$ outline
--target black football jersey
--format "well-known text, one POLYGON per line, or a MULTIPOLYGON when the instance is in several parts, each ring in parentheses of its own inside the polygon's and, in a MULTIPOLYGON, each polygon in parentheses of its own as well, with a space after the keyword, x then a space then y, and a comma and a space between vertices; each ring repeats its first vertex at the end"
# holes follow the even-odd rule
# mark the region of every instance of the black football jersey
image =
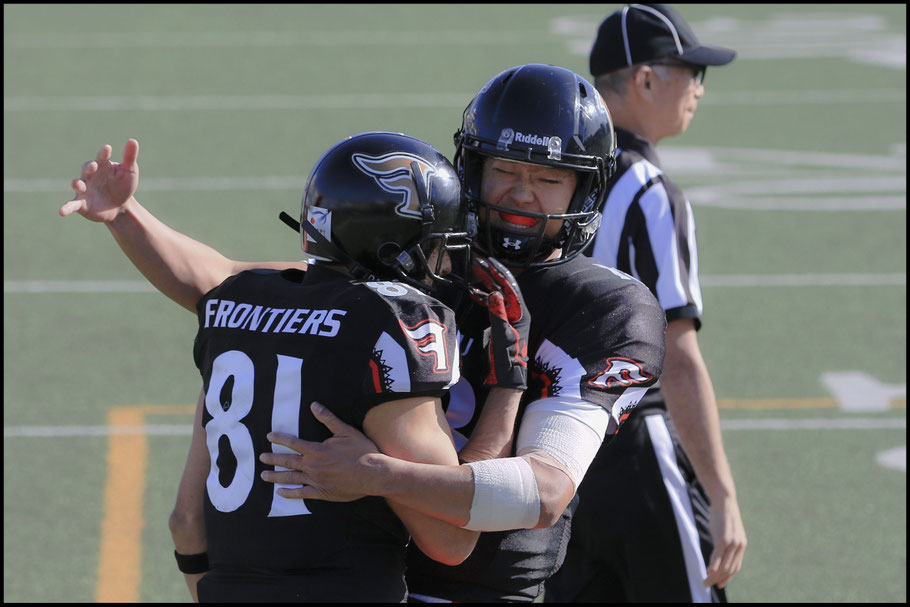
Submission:
MULTIPOLYGON (((660 374, 664 355, 665 313, 649 290, 640 281, 582 255, 567 262, 544 268, 530 268, 516 277, 532 319, 529 341, 529 383, 518 418, 528 403, 550 397, 580 398, 600 405, 611 414, 608 438, 660 374)), ((529 601, 540 595, 544 581, 562 562, 569 533, 569 523, 575 504, 574 499, 559 522, 551 528, 482 533, 473 554, 458 567, 444 567, 424 556, 415 546, 409 550, 407 582, 411 592, 464 602, 529 601)), ((484 329, 488 324, 485 310, 468 310, 459 319, 463 377, 451 391, 446 402, 446 414, 460 448, 469 436, 488 391, 482 384, 488 365, 484 350, 484 329)))
POLYGON ((459 362, 453 313, 444 305, 409 286, 392 282, 357 282, 336 271, 316 266, 305 272, 260 270, 241 272, 206 294, 197 305, 199 326, 193 354, 203 379, 205 395, 204 428, 212 465, 206 483, 205 513, 209 559, 213 567, 228 570, 255 568, 276 571, 319 569, 345 588, 343 596, 351 598, 351 588, 362 588, 362 600, 400 600, 402 595, 376 595, 383 582, 367 583, 374 576, 388 580, 390 571, 401 583, 407 531, 381 498, 366 498, 348 503, 284 499, 276 493, 277 486, 259 479, 264 466, 257 457, 264 451, 285 449, 266 440, 268 431, 290 433, 311 441, 322 441, 332 434, 312 416, 309 407, 314 400, 323 404, 346 423, 362 430, 364 417, 371 407, 388 401, 423 395, 440 397, 459 379, 459 362))

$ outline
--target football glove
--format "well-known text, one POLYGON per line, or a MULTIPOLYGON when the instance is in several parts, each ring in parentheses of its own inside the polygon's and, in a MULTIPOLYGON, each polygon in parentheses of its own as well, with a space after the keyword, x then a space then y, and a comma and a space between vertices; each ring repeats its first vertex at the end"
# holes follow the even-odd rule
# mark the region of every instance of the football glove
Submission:
POLYGON ((531 318, 515 278, 503 264, 493 258, 485 258, 475 255, 472 259, 470 278, 470 291, 473 301, 488 310, 490 321, 488 346, 489 372, 484 383, 489 386, 503 387, 523 390, 527 388, 528 360, 528 342, 531 318))

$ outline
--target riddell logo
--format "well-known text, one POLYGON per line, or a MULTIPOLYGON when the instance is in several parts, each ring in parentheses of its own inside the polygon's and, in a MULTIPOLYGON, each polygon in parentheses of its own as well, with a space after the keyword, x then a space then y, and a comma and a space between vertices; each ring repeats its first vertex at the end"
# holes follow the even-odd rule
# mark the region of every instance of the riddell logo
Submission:
POLYGON ((527 134, 515 131, 510 128, 505 128, 501 132, 497 145, 497 149, 507 150, 512 143, 516 142, 529 145, 543 146, 547 148, 549 158, 557 160, 561 160, 562 142, 561 137, 553 136, 542 136, 534 134, 527 134))
POLYGON ((515 140, 519 142, 528 144, 545 146, 549 144, 550 138, 548 137, 542 137, 537 135, 531 134, 526 135, 517 131, 515 134, 515 140))

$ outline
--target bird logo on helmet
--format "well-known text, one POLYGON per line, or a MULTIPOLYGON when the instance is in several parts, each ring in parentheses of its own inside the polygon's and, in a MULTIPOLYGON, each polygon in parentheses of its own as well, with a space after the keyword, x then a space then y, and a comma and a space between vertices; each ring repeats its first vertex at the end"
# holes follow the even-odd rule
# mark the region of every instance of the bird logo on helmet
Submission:
POLYGON ((429 192, 429 182, 435 171, 432 166, 422 158, 413 154, 397 153, 391 153, 376 157, 361 153, 356 153, 351 156, 354 163, 361 171, 371 176, 384 191, 391 193, 399 193, 403 195, 403 202, 395 208, 395 213, 404 217, 410 217, 421 218, 419 203, 418 180, 422 183, 424 190, 429 192), (412 173, 412 163, 416 163, 416 167, 419 174, 412 173))

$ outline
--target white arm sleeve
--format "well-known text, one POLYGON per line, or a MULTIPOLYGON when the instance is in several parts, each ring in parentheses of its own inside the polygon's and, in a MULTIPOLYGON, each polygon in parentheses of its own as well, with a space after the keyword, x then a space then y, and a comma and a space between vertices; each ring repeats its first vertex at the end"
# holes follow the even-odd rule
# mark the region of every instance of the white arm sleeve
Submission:
POLYGON ((520 457, 511 457, 486 460, 466 464, 472 469, 474 477, 474 494, 469 516, 469 522, 463 528, 476 531, 498 531, 527 528, 533 528, 537 525, 540 515, 540 503, 536 479, 532 468, 528 461, 520 457))
POLYGON ((601 406, 579 398, 567 397, 552 397, 539 400, 530 404, 524 413, 516 441, 516 452, 521 454, 524 448, 540 449, 545 451, 563 466, 577 488, 605 438, 611 415, 601 406))

